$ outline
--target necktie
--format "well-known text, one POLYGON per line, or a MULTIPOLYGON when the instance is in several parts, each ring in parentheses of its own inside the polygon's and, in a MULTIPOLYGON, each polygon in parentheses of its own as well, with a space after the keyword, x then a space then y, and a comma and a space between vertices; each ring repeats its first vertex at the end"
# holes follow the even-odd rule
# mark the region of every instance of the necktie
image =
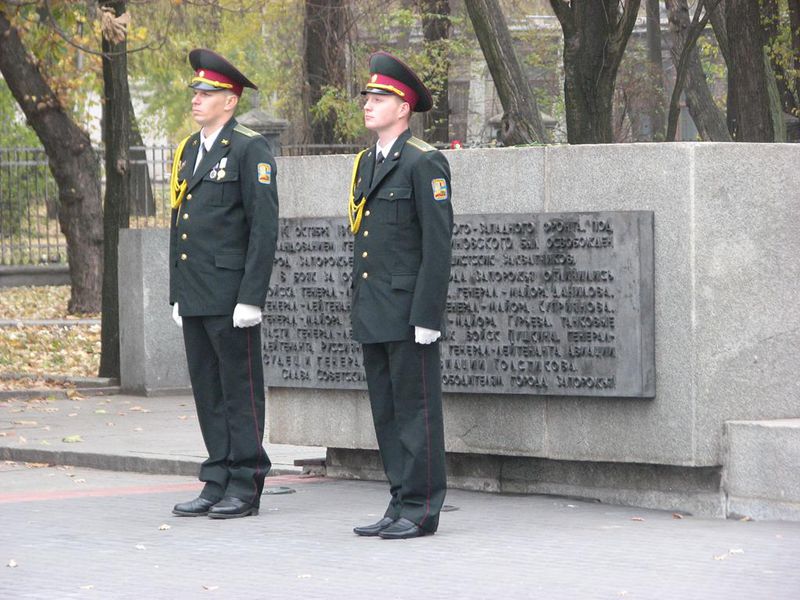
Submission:
POLYGON ((379 152, 377 155, 376 159, 375 168, 373 176, 374 179, 374 175, 379 171, 381 166, 385 159, 383 153, 379 152))
POLYGON ((193 171, 193 175, 203 158, 205 150, 205 145, 201 142, 200 146, 195 164, 193 171))

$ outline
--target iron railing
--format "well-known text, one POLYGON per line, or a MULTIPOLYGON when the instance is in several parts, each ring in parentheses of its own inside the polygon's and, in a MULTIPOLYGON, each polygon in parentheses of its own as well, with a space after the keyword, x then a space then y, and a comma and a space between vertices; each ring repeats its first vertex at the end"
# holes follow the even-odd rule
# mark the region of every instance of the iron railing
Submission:
MULTIPOLYGON (((67 262, 66 242, 58 223, 58 190, 48 166, 48 158, 42 148, 10 148, 0 148, 0 265, 32 265, 67 262)), ((130 154, 130 202, 130 228, 168 227, 170 213, 168 184, 174 147, 165 146, 131 147, 130 154)), ((101 184, 104 184, 103 151, 101 147, 96 153, 101 172, 101 184)))

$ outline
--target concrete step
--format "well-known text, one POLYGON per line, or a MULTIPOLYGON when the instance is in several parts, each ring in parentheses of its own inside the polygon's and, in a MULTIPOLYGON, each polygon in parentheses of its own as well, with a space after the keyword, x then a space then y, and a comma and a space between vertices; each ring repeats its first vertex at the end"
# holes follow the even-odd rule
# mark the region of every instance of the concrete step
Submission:
POLYGON ((758 520, 773 519, 800 521, 800 418, 754 421, 729 421, 725 423, 723 486, 727 496, 727 515, 733 518, 747 517, 758 520))

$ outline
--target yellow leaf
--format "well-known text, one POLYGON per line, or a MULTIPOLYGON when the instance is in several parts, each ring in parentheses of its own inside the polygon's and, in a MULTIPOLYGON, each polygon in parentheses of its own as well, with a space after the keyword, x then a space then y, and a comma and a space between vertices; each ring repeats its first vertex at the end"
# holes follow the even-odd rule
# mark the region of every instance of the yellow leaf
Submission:
POLYGON ((62 441, 65 443, 76 443, 83 442, 82 436, 78 435, 71 435, 63 438, 62 441))

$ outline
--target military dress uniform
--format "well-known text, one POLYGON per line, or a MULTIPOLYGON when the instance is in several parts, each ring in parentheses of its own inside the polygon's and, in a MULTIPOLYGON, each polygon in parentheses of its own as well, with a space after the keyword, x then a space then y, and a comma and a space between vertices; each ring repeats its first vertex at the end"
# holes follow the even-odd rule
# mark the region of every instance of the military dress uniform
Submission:
MULTIPOLYGON (((257 514, 263 483, 271 464, 263 445, 265 406, 260 325, 234 328, 232 318, 236 304, 262 307, 267 293, 278 236, 278 201, 276 187, 276 165, 265 138, 230 119, 221 129, 208 152, 204 151, 195 169, 201 146, 199 131, 182 141, 173 166, 174 193, 170 238, 170 304, 178 304, 182 322, 187 361, 200 427, 209 456, 201 467, 199 478, 206 483, 200 497, 206 511, 176 507, 176 514, 204 514, 212 504, 224 498, 238 499, 249 505, 248 514, 257 514)), ((216 83, 230 81, 255 87, 226 61, 212 52, 204 50, 189 54, 196 71, 193 87, 214 88, 216 83)))
MULTIPOLYGON (((418 526, 420 535, 436 532, 446 489, 439 341, 426 345, 415 343, 415 326, 443 332, 450 265, 453 218, 449 164, 444 155, 406 130, 397 138, 382 163, 377 165, 375 146, 360 153, 354 171, 350 209, 351 228, 354 232, 353 287, 351 314, 353 338, 361 342, 375 430, 391 496, 384 518, 377 525, 354 529, 360 535, 381 535, 387 524, 402 518, 418 526)), ((363 93, 378 93, 417 86, 419 98, 416 111, 430 106, 430 96, 408 67, 387 53, 377 53, 371 60, 371 80, 363 93)))

